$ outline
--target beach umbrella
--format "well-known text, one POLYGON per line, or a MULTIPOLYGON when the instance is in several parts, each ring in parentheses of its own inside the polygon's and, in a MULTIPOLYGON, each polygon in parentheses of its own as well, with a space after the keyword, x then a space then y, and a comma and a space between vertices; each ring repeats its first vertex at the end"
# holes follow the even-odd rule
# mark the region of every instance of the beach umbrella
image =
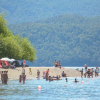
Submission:
POLYGON ((15 61, 15 59, 10 59, 11 62, 15 61))
POLYGON ((9 61, 11 60, 8 58, 1 58, 0 60, 9 61))

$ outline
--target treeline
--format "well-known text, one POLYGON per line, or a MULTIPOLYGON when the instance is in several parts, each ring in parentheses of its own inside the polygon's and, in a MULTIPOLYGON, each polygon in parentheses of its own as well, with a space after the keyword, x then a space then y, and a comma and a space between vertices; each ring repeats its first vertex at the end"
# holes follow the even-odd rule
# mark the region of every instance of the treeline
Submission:
POLYGON ((100 64, 100 56, 99 58, 100 53, 99 48, 100 50, 100 17, 95 17, 89 18, 91 17, 85 17, 74 15, 61 15, 63 16, 59 16, 51 18, 33 23, 14 24, 9 26, 9 27, 15 35, 16 34, 21 34, 21 36, 26 37, 30 40, 32 45, 36 48, 37 52, 37 60, 30 66, 53 66, 54 64, 54 60, 61 60, 62 67, 63 66, 83 66, 85 63, 89 65, 90 66, 96 66, 100 64))
POLYGON ((56 16, 64 14, 75 14, 85 16, 91 16, 89 17, 96 16, 100 16, 100 0, 71 0, 72 1, 68 0, 8 0, 10 1, 6 0, 0 0, 0 13, 5 12, 7 21, 10 23, 20 23, 24 22, 35 21, 47 18, 56 16))
POLYGON ((21 60, 25 59, 30 61, 33 62, 36 58, 36 54, 35 56, 36 51, 30 43, 28 39, 27 38, 23 38, 19 36, 21 35, 16 35, 14 36, 12 32, 8 29, 6 21, 4 18, 4 14, 0 14, 0 59, 4 57, 9 57, 10 59, 12 58, 17 60, 21 60))

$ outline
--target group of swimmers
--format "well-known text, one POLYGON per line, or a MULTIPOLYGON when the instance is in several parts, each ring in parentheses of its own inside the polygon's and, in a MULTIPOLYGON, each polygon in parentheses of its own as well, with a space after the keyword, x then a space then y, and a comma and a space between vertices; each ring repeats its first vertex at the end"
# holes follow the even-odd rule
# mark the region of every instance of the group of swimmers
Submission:
POLYGON ((55 67, 59 67, 61 70, 61 66, 60 59, 57 63, 55 59, 54 63, 55 67))
MULTIPOLYGON (((79 82, 75 77, 75 81, 72 81, 76 83, 79 82)), ((66 82, 68 82, 68 79, 66 77, 66 82)))

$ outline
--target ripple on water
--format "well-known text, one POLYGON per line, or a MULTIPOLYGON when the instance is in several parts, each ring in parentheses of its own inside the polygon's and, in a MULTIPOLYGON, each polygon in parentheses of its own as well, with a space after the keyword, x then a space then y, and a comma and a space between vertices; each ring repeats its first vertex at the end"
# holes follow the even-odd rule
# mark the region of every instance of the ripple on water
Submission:
POLYGON ((63 80, 55 81, 57 80, 53 81, 50 82, 45 80, 46 79, 35 80, 37 79, 30 80, 26 80, 25 84, 20 83, 16 80, 17 81, 10 81, 9 80, 8 85, 0 85, 0 100, 4 99, 5 100, 13 100, 13 99, 15 100, 21 98, 19 99, 28 100, 34 100, 32 99, 37 100, 98 100, 99 97, 100 99, 100 79, 98 78, 93 78, 93 80, 90 79, 92 78, 86 78, 80 79, 82 78, 76 78, 80 81, 77 83, 75 83, 73 82, 75 78, 68 78, 68 82, 67 83, 64 77, 63 80), (40 85, 41 86, 41 90, 38 90, 38 86, 40 85), (83 81, 83 83, 80 82, 83 81))

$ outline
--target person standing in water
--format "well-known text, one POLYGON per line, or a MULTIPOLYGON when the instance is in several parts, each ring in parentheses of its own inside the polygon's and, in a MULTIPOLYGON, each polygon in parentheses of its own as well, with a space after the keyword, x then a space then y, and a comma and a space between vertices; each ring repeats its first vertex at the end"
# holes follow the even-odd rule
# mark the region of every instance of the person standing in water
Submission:
POLYGON ((23 66, 22 69, 22 75, 25 75, 25 70, 23 66))
POLYGON ((23 66, 22 68, 22 72, 23 84, 25 83, 26 75, 25 74, 25 70, 23 66))
POLYGON ((76 77, 74 82, 76 83, 80 81, 77 81, 76 77))
POLYGON ((88 67, 85 63, 84 68, 85 66, 85 73, 87 71, 87 67, 88 67))
POLYGON ((81 71, 80 70, 81 74, 81 79, 83 76, 83 67, 81 71))
POLYGON ((95 77, 98 77, 98 72, 99 74, 98 67, 96 67, 95 72, 95 77))
POLYGON ((93 72, 94 72, 92 67, 90 70, 91 77, 93 78, 93 72))
POLYGON ((68 79, 66 77, 66 82, 68 82, 68 79))
POLYGON ((99 76, 99 67, 98 65, 97 68, 98 72, 97 70, 97 76, 99 76))

